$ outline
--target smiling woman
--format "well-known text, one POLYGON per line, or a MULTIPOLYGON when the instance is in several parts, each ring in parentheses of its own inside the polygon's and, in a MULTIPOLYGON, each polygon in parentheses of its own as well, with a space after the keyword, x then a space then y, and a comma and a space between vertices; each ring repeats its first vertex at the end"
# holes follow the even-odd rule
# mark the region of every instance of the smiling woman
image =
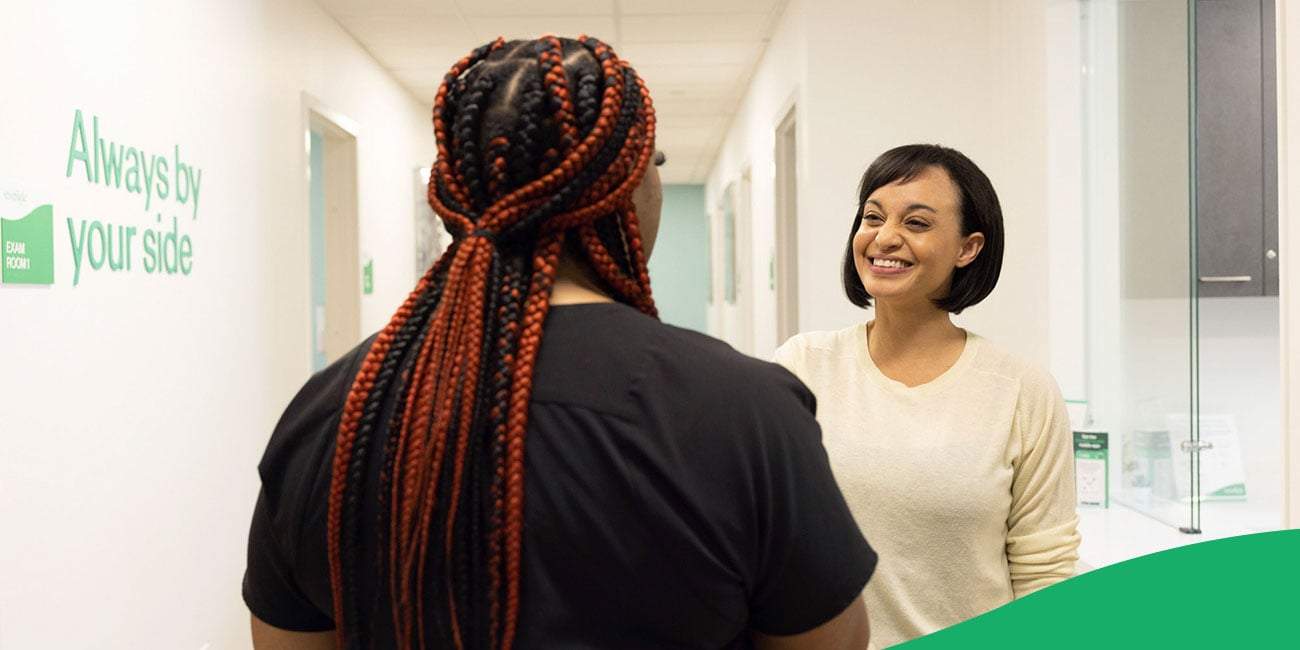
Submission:
POLYGON ((983 232, 963 232, 958 191, 946 171, 938 167, 925 167, 906 183, 892 183, 876 190, 863 206, 859 225, 849 242, 859 280, 867 293, 878 298, 887 295, 897 299, 913 298, 937 304, 949 295, 955 270, 964 268, 977 259, 985 240, 983 232), (936 205, 932 206, 920 201, 928 201, 936 205))
POLYGON ((892 562, 882 566, 864 593, 873 617, 873 640, 885 648, 968 619, 1072 575, 1079 541, 1074 503, 1070 430, 1064 404, 1053 378, 954 324, 950 316, 984 300, 998 282, 1003 254, 1003 219, 996 193, 985 174, 961 152, 933 145, 910 145, 890 150, 873 162, 861 181, 858 206, 845 248, 842 281, 849 300, 860 308, 874 307, 875 319, 839 331, 806 333, 791 338, 777 351, 776 360, 797 374, 817 395, 820 423, 833 470, 860 527, 892 562))
POLYGON ((880 156, 864 174, 859 191, 859 208, 850 231, 843 267, 843 284, 850 302, 860 307, 871 307, 872 295, 857 260, 862 251, 855 251, 855 242, 860 232, 875 233, 886 214, 883 202, 892 201, 902 220, 912 219, 909 230, 922 232, 938 227, 946 233, 958 232, 963 239, 961 246, 972 245, 971 255, 959 264, 957 259, 942 274, 951 274, 952 286, 940 296, 934 296, 935 305, 943 311, 956 314, 981 301, 991 293, 1000 276, 1004 239, 1002 214, 996 192, 983 172, 970 160, 956 150, 924 145, 912 145, 894 149, 880 156))

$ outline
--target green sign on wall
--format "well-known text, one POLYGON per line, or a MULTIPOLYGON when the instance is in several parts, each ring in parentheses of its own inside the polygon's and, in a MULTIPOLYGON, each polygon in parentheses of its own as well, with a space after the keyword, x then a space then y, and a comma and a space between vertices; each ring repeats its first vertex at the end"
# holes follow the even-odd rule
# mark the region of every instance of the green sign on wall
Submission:
MULTIPOLYGON (((79 108, 74 113, 64 174, 67 179, 79 181, 83 177, 90 186, 140 196, 144 215, 129 223, 108 219, 98 213, 83 219, 74 208, 66 219, 72 264, 70 275, 73 286, 78 286, 89 272, 105 271, 189 276, 196 263, 195 240, 187 230, 197 223, 203 176, 202 170, 183 154, 180 144, 173 144, 170 153, 164 148, 153 150, 109 138, 109 122, 92 113, 88 121, 79 108)), ((61 214, 70 212, 64 205, 61 214)))
POLYGON ((32 205, 26 190, 14 190, 6 189, 3 193, 4 202, 0 202, 0 282, 10 284, 48 285, 54 283, 53 207, 49 204, 32 205))

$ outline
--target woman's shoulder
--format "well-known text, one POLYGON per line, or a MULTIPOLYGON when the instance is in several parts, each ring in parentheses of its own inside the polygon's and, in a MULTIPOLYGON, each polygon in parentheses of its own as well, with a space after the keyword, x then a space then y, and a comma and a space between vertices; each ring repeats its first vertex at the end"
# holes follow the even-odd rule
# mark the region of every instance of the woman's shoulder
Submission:
POLYGON ((785 361, 801 360, 810 354, 823 353, 832 353, 850 350, 863 328, 863 324, 859 323, 836 330, 828 330, 810 331, 797 334, 791 337, 778 347, 775 356, 777 362, 786 365, 785 361))
POLYGON ((282 412, 269 440, 259 466, 264 482, 290 474, 284 468, 296 465, 311 466, 332 453, 338 422, 355 379, 377 335, 373 335, 329 365, 313 374, 301 387, 282 412))
MULTIPOLYGON (((548 340, 554 347, 550 352, 567 352, 566 357, 574 357, 581 351, 588 356, 595 354, 604 368, 628 374, 627 381, 606 383, 630 383, 639 386, 652 386, 659 392, 723 398, 729 403, 763 403, 763 396, 770 391, 787 392, 800 387, 795 379, 777 365, 740 352, 724 341, 704 333, 663 322, 625 306, 610 304, 601 309, 588 310, 600 314, 602 318, 595 327, 588 318, 580 328, 568 328, 560 334, 565 337, 548 340)), ((543 339, 543 355, 547 352, 548 339, 543 339)))
POLYGON ((976 333, 968 331, 968 340, 978 346, 974 362, 975 367, 982 372, 1010 380, 1022 394, 1038 394, 1050 397, 1060 392, 1055 378, 1041 365, 1003 347, 976 333))
POLYGON ((792 382, 788 372, 777 364, 739 352, 727 342, 699 332, 665 324, 662 328, 662 333, 669 343, 665 350, 671 352, 669 356, 673 365, 692 367, 698 370, 694 375, 711 389, 730 390, 728 386, 762 384, 788 391, 792 382))

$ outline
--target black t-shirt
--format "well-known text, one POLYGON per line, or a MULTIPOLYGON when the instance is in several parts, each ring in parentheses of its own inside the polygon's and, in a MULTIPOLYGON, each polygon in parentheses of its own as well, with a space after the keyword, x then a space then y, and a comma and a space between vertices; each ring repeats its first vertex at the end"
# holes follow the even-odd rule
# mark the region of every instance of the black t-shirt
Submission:
MULTIPOLYGON (((832 476, 814 417, 814 397, 794 376, 778 366, 743 356, 717 340, 661 323, 619 303, 551 307, 537 361, 526 441, 525 522, 517 647, 613 648, 747 648, 750 629, 778 636, 808 631, 838 614, 860 593, 876 566, 876 556, 859 531, 832 476)), ((333 629, 325 520, 335 437, 343 404, 370 341, 311 378, 282 415, 259 467, 263 484, 252 522, 243 595, 252 613, 283 630, 315 631, 333 629)), ((373 510, 358 521, 374 521, 373 510)))

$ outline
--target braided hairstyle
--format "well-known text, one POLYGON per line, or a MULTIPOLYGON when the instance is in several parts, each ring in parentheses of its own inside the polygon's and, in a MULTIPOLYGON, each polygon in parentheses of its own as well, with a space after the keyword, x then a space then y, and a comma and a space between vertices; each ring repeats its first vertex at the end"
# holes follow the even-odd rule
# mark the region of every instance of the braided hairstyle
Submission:
POLYGON ((574 40, 548 36, 533 41, 493 42, 478 48, 450 68, 437 94, 432 115, 438 153, 429 182, 428 200, 453 236, 453 243, 421 280, 372 345, 348 395, 337 435, 327 519, 328 551, 339 646, 365 649, 382 637, 398 647, 511 648, 519 616, 524 507, 525 438, 535 362, 561 250, 585 259, 611 297, 656 317, 632 195, 654 154, 654 112, 644 82, 608 45, 588 36, 574 40), (376 521, 362 521, 365 500, 378 504, 376 521), (367 574, 376 586, 365 592, 367 574))

